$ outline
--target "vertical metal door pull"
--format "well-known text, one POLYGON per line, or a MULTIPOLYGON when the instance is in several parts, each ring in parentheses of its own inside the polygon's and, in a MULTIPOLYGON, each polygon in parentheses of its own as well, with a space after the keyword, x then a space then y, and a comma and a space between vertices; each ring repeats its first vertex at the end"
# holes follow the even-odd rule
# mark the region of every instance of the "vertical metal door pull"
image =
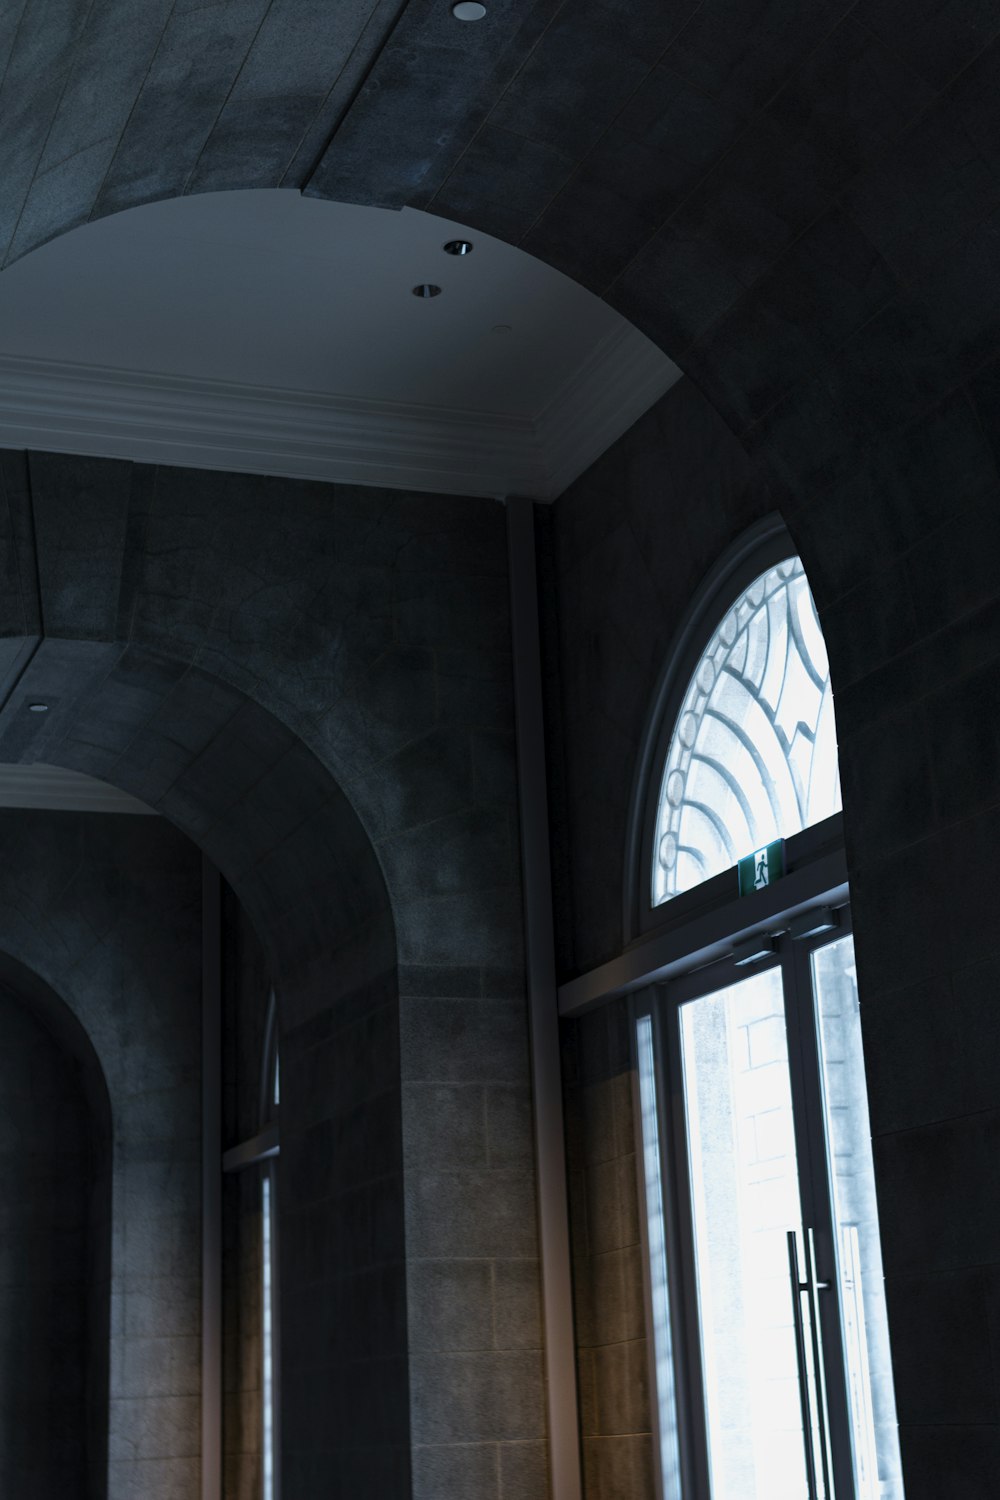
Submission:
POLYGON ((819 1291, 829 1289, 829 1282, 820 1282, 817 1275, 814 1232, 811 1227, 806 1229, 806 1258, 807 1290, 810 1308, 810 1327, 817 1394, 819 1441, 825 1496, 831 1497, 833 1493, 831 1486, 831 1469, 829 1457, 829 1426, 819 1301, 819 1291))
POLYGON ((806 1280, 800 1282, 797 1237, 795 1230, 787 1231, 789 1270, 792 1297, 808 1494, 808 1500, 833 1500, 829 1454, 829 1432, 818 1293, 829 1288, 830 1283, 819 1281, 816 1271, 814 1231, 809 1227, 805 1232, 806 1280), (803 1292, 808 1296, 810 1323, 810 1341, 815 1377, 817 1404, 816 1424, 819 1440, 823 1492, 818 1491, 805 1330, 801 1300, 803 1292))
POLYGON ((787 1235, 789 1269, 794 1323, 804 1450, 806 1469, 808 1500, 819 1500, 816 1484, 815 1458, 812 1439, 812 1417, 810 1403, 805 1334, 801 1303, 801 1294, 808 1286, 800 1282, 797 1243, 795 1230, 788 1230, 787 1235))

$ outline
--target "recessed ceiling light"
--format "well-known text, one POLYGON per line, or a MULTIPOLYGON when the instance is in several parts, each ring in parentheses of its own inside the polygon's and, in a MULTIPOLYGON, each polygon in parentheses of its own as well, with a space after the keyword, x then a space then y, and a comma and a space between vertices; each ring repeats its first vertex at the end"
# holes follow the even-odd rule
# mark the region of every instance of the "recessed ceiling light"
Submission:
POLYGON ((412 294, 417 297, 422 298, 432 298, 440 295, 442 288, 434 284, 418 284, 412 288, 412 294))
POLYGON ((509 335, 512 331, 512 326, 504 324, 493 325, 492 331, 494 334, 501 335, 509 335))
POLYGON ((471 253, 474 247, 472 242, 462 239, 456 239, 445 243, 443 247, 444 251, 450 255, 455 256, 465 256, 471 253))
POLYGON ((49 706, 47 703, 39 702, 33 702, 28 704, 29 711, 36 713, 43 713, 49 711, 49 706))
POLYGON ((464 21, 479 21, 486 15, 486 7, 477 0, 459 0, 452 7, 452 13, 455 18, 464 21))

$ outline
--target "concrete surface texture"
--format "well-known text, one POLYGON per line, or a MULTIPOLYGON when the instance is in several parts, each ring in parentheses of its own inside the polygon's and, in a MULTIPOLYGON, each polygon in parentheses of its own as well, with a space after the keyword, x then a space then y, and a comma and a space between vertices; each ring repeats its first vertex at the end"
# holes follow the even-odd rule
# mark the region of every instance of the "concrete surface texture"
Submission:
POLYGON ((526 1023, 522 971, 504 513, 497 503, 389 493, 34 455, 5 455, 2 471, 7 528, 9 662, 19 676, 0 718, 0 757, 67 765, 114 782, 163 812, 204 849, 229 881, 263 941, 280 999, 285 1095, 282 1123, 284 1454, 286 1484, 306 1491, 344 1472, 387 1495, 406 1492, 413 1463, 416 1494, 481 1467, 500 1476, 500 1458, 526 1472, 527 1494, 543 1486, 543 1419, 526 1023), (441 1289, 468 1276, 471 1260, 489 1291, 490 1318, 467 1323, 441 1289))
MULTIPOLYGON (((955 1493, 989 1495, 997 1389, 990 1364, 1000 1247, 988 1162, 1000 1120, 994 1075, 1000 1032, 990 1001, 1000 956, 991 852, 998 825, 998 754, 994 727, 1000 670, 995 569, 1000 520, 987 406, 956 392, 904 433, 870 448, 868 474, 855 474, 801 509, 783 506, 817 601, 831 659, 869 1095, 905 1480, 909 1500, 955 1493)), ((550 693, 552 799, 562 973, 569 975, 620 952, 629 798, 658 678, 697 585, 733 540, 774 507, 773 493, 704 397, 684 381, 542 517, 550 693)), ((567 1071, 576 1182, 587 1187, 586 1217, 576 1215, 579 1298, 606 1262, 581 1235, 586 1224, 638 1243, 634 1204, 622 1199, 613 1156, 625 1150, 617 1122, 629 1107, 622 1089, 628 1062, 615 1015, 577 1022, 567 1071)), ((615 1495, 630 1444, 584 1417, 596 1477, 587 1495, 615 1495)))
POLYGON ((159 819, 5 810, 0 816, 0 965, 4 978, 5 1068, 4 1109, 11 1126, 20 1120, 21 1149, 12 1160, 4 1245, 7 1268, 29 1250, 34 1271, 20 1291, 21 1316, 4 1320, 1 1344, 7 1383, 18 1340, 31 1331, 33 1349, 18 1373, 19 1422, 5 1404, 4 1483, 10 1494, 84 1494, 97 1500, 136 1500, 196 1493, 200 1469, 201 1309, 201 1162, 200 856, 188 841, 159 819), (58 1011, 66 1010, 80 1035, 59 1048, 44 1026, 67 1029, 58 1011), (38 1295, 50 1252, 51 1302, 38 1295), (73 1287, 84 1289, 93 1305, 82 1317, 73 1287), (79 1405, 94 1431, 81 1445, 79 1405), (89 1049, 94 1077, 80 1076, 89 1049))
MULTIPOLYGON (((1000 24, 980 0, 791 4, 787 0, 545 1, 524 13, 498 0, 478 27, 422 2, 350 8, 249 0, 211 7, 23 0, 2 18, 4 153, 0 221, 8 261, 90 216, 201 188, 277 186, 353 201, 430 207, 519 244, 606 296, 690 376, 556 504, 561 648, 553 775, 567 791, 559 905, 565 972, 613 952, 620 934, 621 804, 658 663, 692 587, 730 539, 765 509, 781 510, 809 573, 832 660, 908 1500, 991 1495, 1000 1447, 993 1355, 1000 1235, 992 1178, 997 1134, 995 989, 1000 634, 997 627, 1000 262, 997 257, 1000 24)), ((410 1474, 418 1495, 515 1494, 543 1439, 538 1350, 525 1322, 515 1342, 450 1319, 426 1285, 474 1263, 530 1263, 535 1251, 530 1170, 499 1155, 469 1114, 469 1154, 453 1156, 466 1083, 513 1106, 526 1083, 501 509, 142 469, 12 455, 5 459, 4 638, 43 641, 0 718, 0 756, 78 765, 151 799, 214 856, 261 932, 283 991, 287 1048, 320 1083, 292 1088, 288 1166, 307 1193, 333 1140, 351 1141, 363 1105, 371 1124, 365 1183, 326 1183, 324 1203, 355 1189, 390 1223, 378 1243, 393 1246, 377 1336, 380 1400, 311 1351, 289 1369, 291 1492, 320 1494, 334 1466, 325 1442, 363 1388, 364 1453, 386 1456, 379 1493, 403 1493, 410 1474), (52 712, 29 722, 26 693, 51 695, 52 712), (410 1325, 401 1298, 404 1224, 410 1325)), ((377 1281, 358 1227, 343 1261, 341 1293, 377 1281)), ((332 1260, 321 1248, 305 1281, 314 1305, 332 1260)), ((615 1470, 609 1493, 642 1493, 615 1470)))

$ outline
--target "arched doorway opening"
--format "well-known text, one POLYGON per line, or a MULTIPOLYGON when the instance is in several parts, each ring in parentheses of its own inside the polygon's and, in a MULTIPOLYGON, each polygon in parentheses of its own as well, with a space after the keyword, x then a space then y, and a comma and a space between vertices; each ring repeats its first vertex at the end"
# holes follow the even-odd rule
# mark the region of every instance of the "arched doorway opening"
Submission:
MULTIPOLYGON (((299 1475, 379 1472, 382 1494, 404 1494, 409 1477, 409 1418, 406 1331, 401 1110, 394 928, 379 864, 360 823, 333 779, 287 728, 248 699, 200 673, 168 672, 162 660, 155 670, 172 681, 168 704, 151 722, 146 698, 131 749, 106 778, 156 809, 195 841, 227 879, 258 939, 281 995, 280 1027, 283 1063, 295 1084, 281 1122, 286 1188, 281 1197, 281 1241, 288 1272, 281 1289, 284 1470, 292 1494, 299 1475), (360 1399, 346 1412, 341 1394, 346 1371, 363 1366, 351 1383, 360 1391, 370 1365, 367 1337, 380 1340, 379 1381, 392 1412, 389 1424, 360 1399), (362 1190, 384 1230, 376 1245, 368 1235, 340 1236, 334 1254, 316 1257, 316 1241, 330 1245, 345 1217, 345 1197, 362 1190), (380 1111, 380 1129, 363 1154, 336 1147, 350 1120, 373 1099, 380 1111), (347 1304, 355 1308, 367 1338, 361 1343, 332 1316, 347 1304), (331 1309, 322 1341, 317 1345, 316 1305, 331 1309), (316 1402, 329 1414, 317 1423, 316 1402)), ((62 641, 55 647, 64 662, 75 661, 76 700, 43 751, 46 764, 78 764, 79 739, 100 715, 100 686, 109 691, 108 678, 88 676, 95 643, 62 641)), ((68 963, 59 923, 74 920, 43 887, 32 899, 40 908, 35 958, 40 966, 68 963)), ((161 1285, 166 1304, 149 1310, 149 1332, 171 1323, 170 1299, 196 1295, 201 1268, 178 1244, 177 1266, 161 1285)), ((165 826, 160 819, 133 818, 135 859, 162 867, 167 855, 150 841, 147 825, 165 826)), ((157 1058, 124 1059, 121 1088, 142 1091, 142 1069, 157 1069, 157 1058)), ((132 1457, 124 1407, 111 1422, 118 1456, 132 1457)), ((189 1135, 198 1131, 196 1054, 189 1135)), ((170 963, 169 952, 149 948, 150 963, 170 963)), ((149 1391, 166 1372, 150 1364, 149 1391)), ((118 1009, 132 999, 127 978, 118 1009)), ((142 1149, 133 1132, 123 1151, 142 1149)), ((56 728, 54 694, 46 722, 56 728)), ((153 1097, 148 1106, 154 1119, 163 1110, 153 1097)), ((100 930, 99 899, 91 921, 100 930)), ((197 1472, 197 1428, 191 1470, 197 1472)), ((142 962, 141 944, 128 963, 142 962)), ((192 1068, 176 1058, 170 1068, 192 1068)), ((157 998, 137 995, 149 1007, 157 998)))
POLYGON ((5 1437, 0 1449, 0 1485, 6 1492, 53 1500, 72 1493, 90 1500, 106 1500, 107 1478, 111 1256, 111 1108, 101 1065, 83 1028, 55 992, 17 961, 2 953, 0 957, 0 1164, 4 1185, 3 1233, 0 1254, 0 1421, 5 1437))

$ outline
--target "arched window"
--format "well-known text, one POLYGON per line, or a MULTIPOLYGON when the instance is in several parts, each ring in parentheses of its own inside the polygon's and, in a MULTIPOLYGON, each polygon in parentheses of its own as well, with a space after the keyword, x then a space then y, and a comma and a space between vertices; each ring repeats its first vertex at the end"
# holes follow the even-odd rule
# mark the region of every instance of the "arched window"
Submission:
POLYGON ((800 560, 792 555, 761 572, 735 599, 716 600, 717 623, 691 675, 676 719, 661 778, 653 851, 652 905, 660 905, 780 837, 788 837, 840 810, 841 802, 833 703, 826 649, 811 592, 800 560))
POLYGON ((633 804, 643 822, 626 899, 648 934, 629 956, 638 1098, 636 1155, 643 1220, 659 1492, 668 1500, 903 1500, 847 873, 830 874, 830 841, 840 847, 840 784, 829 662, 803 565, 781 527, 768 523, 724 558, 695 598, 656 698, 633 804), (789 860, 769 861, 760 880, 720 882, 666 914, 655 910, 778 841, 789 840, 789 860), (636 871, 642 870, 644 897, 636 902, 636 871))

